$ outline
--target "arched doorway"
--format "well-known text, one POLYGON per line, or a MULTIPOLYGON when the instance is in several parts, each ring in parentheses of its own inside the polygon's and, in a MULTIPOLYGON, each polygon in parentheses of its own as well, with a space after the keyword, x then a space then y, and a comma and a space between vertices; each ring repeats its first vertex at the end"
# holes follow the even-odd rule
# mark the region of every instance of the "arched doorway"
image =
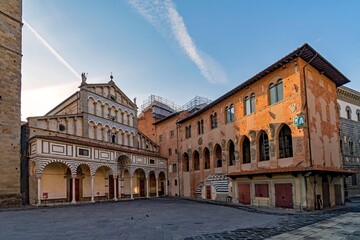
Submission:
POLYGON ((145 187, 146 185, 146 176, 144 170, 139 168, 140 169, 136 169, 133 175, 133 191, 134 197, 146 197, 145 187))
POLYGON ((182 157, 182 168, 183 172, 189 172, 190 170, 189 157, 187 153, 184 153, 182 157))
POLYGON ((50 163, 43 169, 41 179, 41 188, 37 190, 40 191, 40 195, 41 201, 50 202, 71 202, 72 198, 70 186, 71 186, 71 179, 72 175, 70 169, 66 164, 59 162, 50 163))
POLYGON ((156 176, 154 171, 151 171, 149 174, 149 196, 154 197, 156 196, 156 176))
MULTIPOLYGON (((75 179, 75 200, 78 201, 90 201, 91 199, 91 172, 89 166, 85 164, 81 164, 77 169, 77 176, 75 179)), ((72 189, 72 185, 69 186, 71 186, 70 188, 72 189)))
POLYGON ((111 169, 109 167, 105 166, 100 166, 96 171, 94 178, 94 190, 95 200, 98 201, 110 199, 114 199, 114 194, 113 173, 111 169))

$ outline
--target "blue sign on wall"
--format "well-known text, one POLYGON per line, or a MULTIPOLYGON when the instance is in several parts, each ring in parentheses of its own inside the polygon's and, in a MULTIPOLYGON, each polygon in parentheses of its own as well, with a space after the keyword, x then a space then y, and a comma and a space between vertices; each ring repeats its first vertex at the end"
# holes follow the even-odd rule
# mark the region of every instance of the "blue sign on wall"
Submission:
POLYGON ((294 120, 294 126, 299 127, 305 127, 305 116, 302 115, 302 116, 295 117, 294 120))

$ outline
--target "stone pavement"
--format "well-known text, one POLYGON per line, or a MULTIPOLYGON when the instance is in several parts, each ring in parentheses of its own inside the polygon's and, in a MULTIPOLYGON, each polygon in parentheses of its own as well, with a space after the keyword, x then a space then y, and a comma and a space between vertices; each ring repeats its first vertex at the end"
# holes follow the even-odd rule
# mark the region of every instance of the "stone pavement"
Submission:
POLYGON ((326 240, 324 239, 338 240, 342 239, 353 240, 360 239, 360 213, 354 213, 350 212, 321 222, 304 227, 300 228, 296 230, 285 233, 269 238, 269 240, 289 240, 287 239, 296 240, 326 240))
POLYGON ((280 216, 249 212, 229 207, 199 203, 185 200, 164 198, 160 199, 139 200, 123 202, 113 202, 71 206, 33 208, 28 210, 6 211, 0 211, 0 239, 130 239, 182 239, 188 237, 243 228, 249 229, 268 226, 272 226, 278 222, 286 220, 289 216, 280 216))
POLYGON ((354 204, 344 208, 318 212, 300 212, 277 210, 269 210, 240 206, 224 206, 177 199, 162 198, 164 199, 155 199, 113 202, 71 206, 31 208, 19 210, 8 210, 0 209, 0 239, 130 239, 256 239, 264 239, 274 237, 271 239, 295 239, 298 235, 300 239, 319 239, 316 230, 324 232, 320 236, 340 237, 328 239, 340 239, 343 235, 345 239, 359 239, 360 204, 354 204))

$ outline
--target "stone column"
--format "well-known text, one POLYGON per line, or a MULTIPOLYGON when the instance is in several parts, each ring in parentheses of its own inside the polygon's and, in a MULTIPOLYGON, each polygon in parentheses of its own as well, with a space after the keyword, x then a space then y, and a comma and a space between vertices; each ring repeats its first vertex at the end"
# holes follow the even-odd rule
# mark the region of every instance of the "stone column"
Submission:
POLYGON ((41 206, 41 176, 37 176, 37 188, 38 194, 37 198, 38 196, 37 206, 41 206))
POLYGON ((118 192, 119 194, 118 193, 119 197, 120 200, 122 196, 121 197, 122 191, 122 187, 121 186, 122 182, 121 178, 122 179, 119 175, 118 182, 118 192))
POLYGON ((97 113, 97 102, 94 102, 94 114, 96 117, 97 113))
POLYGON ((117 201, 118 200, 117 195, 117 191, 118 193, 117 189, 117 185, 116 184, 117 180, 117 176, 115 175, 113 175, 114 189, 114 199, 112 200, 117 201))
POLYGON ((158 192, 158 177, 155 173, 156 183, 156 197, 159 197, 158 192))
POLYGON ((146 186, 147 192, 146 197, 149 198, 150 185, 149 182, 150 182, 149 179, 151 177, 147 176, 146 177, 146 186))
POLYGON ((69 120, 67 116, 65 119, 65 125, 66 123, 65 129, 67 135, 69 133, 68 128, 69 124, 69 120))
POLYGON ((75 183, 76 175, 72 175, 72 199, 71 203, 74 204, 76 204, 75 191, 75 183))
POLYGON ((95 202, 94 195, 94 176, 91 176, 91 202, 95 203, 93 202, 95 202))
POLYGON ((131 187, 130 191, 131 189, 131 194, 130 198, 133 199, 134 199, 133 194, 133 177, 131 174, 130 179, 130 189, 131 187))

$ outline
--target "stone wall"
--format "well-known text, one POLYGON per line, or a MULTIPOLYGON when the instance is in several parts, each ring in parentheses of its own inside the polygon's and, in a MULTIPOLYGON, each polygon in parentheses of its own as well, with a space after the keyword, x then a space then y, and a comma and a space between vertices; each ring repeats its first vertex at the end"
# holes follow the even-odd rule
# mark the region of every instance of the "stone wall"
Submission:
POLYGON ((0 93, 0 206, 10 205, 12 206, 21 204, 20 185, 20 126, 21 122, 20 117, 21 75, 21 69, 22 17, 22 0, 9 0, 0 2, 0 80, 1 84, 0 93))

